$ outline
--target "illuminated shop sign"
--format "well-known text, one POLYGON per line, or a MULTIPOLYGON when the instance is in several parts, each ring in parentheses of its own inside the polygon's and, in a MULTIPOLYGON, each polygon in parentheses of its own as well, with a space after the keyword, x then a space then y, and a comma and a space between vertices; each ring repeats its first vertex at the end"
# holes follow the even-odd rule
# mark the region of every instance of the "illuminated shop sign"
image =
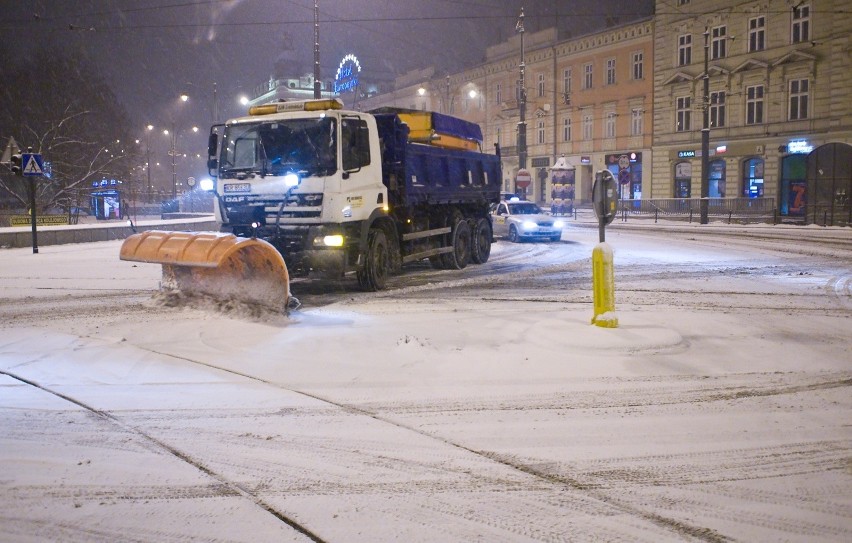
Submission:
POLYGON ((352 54, 347 54, 341 62, 338 68, 335 79, 333 83, 334 93, 340 93, 354 90, 358 86, 359 80, 359 74, 361 70, 360 64, 356 56, 352 54))
POLYGON ((693 158, 697 156, 695 150, 680 150, 682 151, 678 151, 678 158, 693 158))
POLYGON ((791 154, 808 154, 812 152, 815 147, 806 140, 793 140, 788 143, 787 148, 787 152, 791 154))
POLYGON ((726 145, 716 146, 715 152, 718 154, 722 154, 727 152, 727 147, 726 145))
POLYGON ((590 164, 591 162, 591 158, 588 156, 581 156, 581 164, 590 164))

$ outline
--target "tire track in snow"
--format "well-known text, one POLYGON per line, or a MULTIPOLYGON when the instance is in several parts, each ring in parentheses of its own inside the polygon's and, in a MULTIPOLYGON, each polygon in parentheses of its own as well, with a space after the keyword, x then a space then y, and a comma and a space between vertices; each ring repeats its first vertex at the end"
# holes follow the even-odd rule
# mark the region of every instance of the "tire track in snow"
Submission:
MULTIPOLYGON (((97 409, 77 399, 15 374, 1 369, 0 373, 24 384, 38 389, 79 407, 96 416, 117 426, 123 430, 137 435, 180 460, 190 465, 219 483, 224 488, 251 501, 257 506, 316 543, 326 543, 320 537, 294 519, 278 511, 264 501, 249 489, 237 482, 228 480, 208 467, 199 460, 167 443, 138 428, 132 427, 111 413, 97 409)), ((186 491, 182 488, 179 492, 186 491)))

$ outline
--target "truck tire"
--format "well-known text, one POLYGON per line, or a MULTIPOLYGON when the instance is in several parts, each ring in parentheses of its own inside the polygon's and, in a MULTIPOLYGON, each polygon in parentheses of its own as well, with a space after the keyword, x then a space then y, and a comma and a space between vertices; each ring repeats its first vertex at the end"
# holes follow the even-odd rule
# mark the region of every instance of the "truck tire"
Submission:
POLYGON ((357 273, 357 278, 359 285, 363 290, 370 291, 377 291, 385 289, 388 272, 389 262, 388 245, 386 235, 381 229, 371 229, 368 236, 368 246, 364 266, 357 273))
POLYGON ((489 219, 485 218, 478 218, 474 223, 472 238, 471 261, 477 264, 482 264, 488 261, 490 254, 492 239, 492 231, 489 219))
POLYGON ((472 243, 469 223, 464 220, 457 222, 452 233, 452 242, 453 252, 445 254, 448 258, 444 262, 448 264, 448 269, 462 269, 466 267, 471 257, 471 247, 472 243))

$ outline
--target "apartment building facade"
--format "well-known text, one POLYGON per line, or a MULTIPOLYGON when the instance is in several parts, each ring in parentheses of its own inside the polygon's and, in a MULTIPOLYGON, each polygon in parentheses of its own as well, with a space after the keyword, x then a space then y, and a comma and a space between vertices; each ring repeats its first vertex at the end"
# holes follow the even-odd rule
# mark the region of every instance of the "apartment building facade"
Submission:
POLYGON ((801 217, 827 210, 849 213, 852 118, 852 11, 847 0, 764 0, 752 1, 718 0, 661 0, 656 3, 654 51, 655 58, 652 193, 657 197, 774 198, 780 216, 801 217), (710 130, 706 192, 702 193, 702 129, 710 130), (705 76, 709 82, 709 93, 704 95, 705 76))
POLYGON ((519 169, 518 128, 520 117, 520 78, 521 34, 487 49, 485 62, 462 72, 440 77, 431 68, 409 73, 397 79, 394 91, 362 100, 359 106, 365 110, 385 106, 437 111, 476 122, 482 127, 485 147, 489 150, 496 144, 501 148, 505 191, 524 193, 530 199, 547 206, 557 197, 577 203, 589 203, 595 171, 608 168, 621 180, 624 197, 642 198, 652 186, 650 177, 653 107, 653 22, 649 19, 568 40, 559 40, 555 29, 525 34, 523 47, 525 66, 527 169, 532 175, 532 183, 525 188, 516 184, 516 177, 519 169))

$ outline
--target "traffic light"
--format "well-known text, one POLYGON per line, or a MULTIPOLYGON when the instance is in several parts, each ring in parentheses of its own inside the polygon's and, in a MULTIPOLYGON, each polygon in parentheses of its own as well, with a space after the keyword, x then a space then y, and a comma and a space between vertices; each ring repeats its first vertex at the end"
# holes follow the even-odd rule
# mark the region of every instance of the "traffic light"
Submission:
POLYGON ((11 163, 11 170, 13 174, 18 176, 22 176, 22 155, 23 154, 19 153, 12 154, 10 159, 11 163))

